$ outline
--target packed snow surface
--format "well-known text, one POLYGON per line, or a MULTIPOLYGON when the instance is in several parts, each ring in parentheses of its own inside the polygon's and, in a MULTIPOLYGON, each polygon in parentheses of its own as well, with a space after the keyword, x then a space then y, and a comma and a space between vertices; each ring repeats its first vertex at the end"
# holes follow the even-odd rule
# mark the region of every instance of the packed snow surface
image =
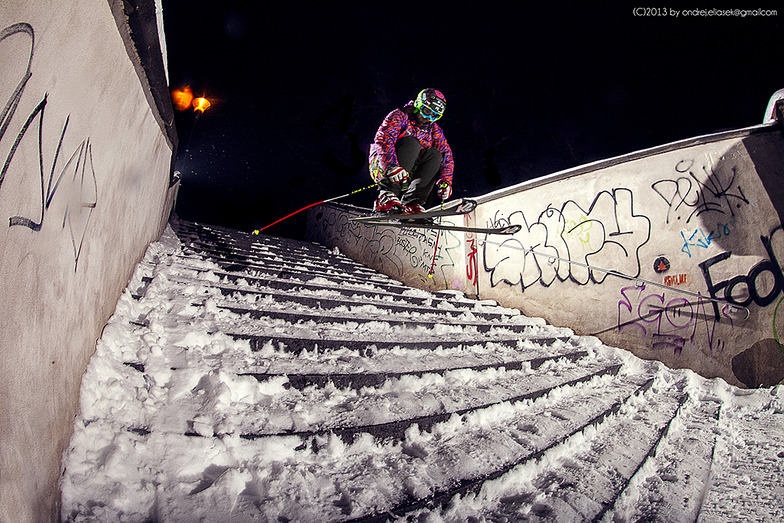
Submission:
MULTIPOLYGON (((436 521, 694 521, 771 521, 784 519, 784 394, 781 387, 749 391, 635 358, 628 353, 483 301, 455 311, 470 301, 454 293, 430 293, 412 289, 390 297, 374 281, 336 284, 330 276, 311 277, 308 289, 281 291, 322 299, 350 298, 326 311, 267 294, 256 294, 258 274, 228 280, 224 267, 185 250, 170 228, 159 241, 151 245, 116 307, 82 381, 80 407, 61 480, 63 521, 340 521, 358 519, 436 521), (384 306, 416 297, 432 308, 393 313, 384 306), (487 312, 502 312, 502 319, 491 331, 481 330, 481 316, 487 312), (341 340, 367 340, 366 348, 340 347, 341 340), (310 340, 302 351, 285 349, 294 340, 310 340), (316 321, 327 312, 341 319, 316 321)), ((307 271, 309 264, 269 248, 268 259, 307 271)))

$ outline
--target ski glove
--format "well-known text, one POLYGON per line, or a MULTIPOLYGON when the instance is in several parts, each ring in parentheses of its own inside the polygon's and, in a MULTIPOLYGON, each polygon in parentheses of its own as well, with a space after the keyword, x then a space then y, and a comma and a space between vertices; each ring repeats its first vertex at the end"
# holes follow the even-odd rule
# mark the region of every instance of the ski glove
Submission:
POLYGON ((447 181, 438 182, 437 193, 439 197, 442 201, 446 201, 452 194, 452 187, 447 181))
POLYGON ((387 172, 387 176, 390 181, 394 183, 404 183, 408 181, 409 175, 407 171, 400 166, 390 168, 387 172))

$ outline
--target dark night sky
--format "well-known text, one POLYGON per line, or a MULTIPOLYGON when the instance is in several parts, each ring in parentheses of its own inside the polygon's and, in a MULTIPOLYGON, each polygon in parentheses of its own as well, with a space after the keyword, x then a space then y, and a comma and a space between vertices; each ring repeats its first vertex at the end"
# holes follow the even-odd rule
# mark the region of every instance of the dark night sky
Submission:
MULTIPOLYGON (((171 87, 187 86, 215 103, 197 119, 191 111, 176 114, 180 145, 176 167, 184 174, 176 213, 183 218, 249 230, 257 229, 303 206, 371 184, 365 158, 374 133, 386 113, 410 100, 424 87, 434 87, 446 94, 447 110, 440 123, 455 154, 455 196, 477 195, 584 163, 698 135, 761 123, 769 96, 784 85, 780 43, 784 8, 771 17, 709 17, 635 16, 633 8, 602 2, 548 2, 546 6, 524 6, 519 2, 328 2, 323 3, 210 1, 163 0, 171 87)), ((298 238, 304 233, 304 218, 293 218, 264 232, 298 238)), ((348 203, 371 206, 375 190, 353 196, 348 203)), ((747 9, 766 8, 759 1, 747 9)))

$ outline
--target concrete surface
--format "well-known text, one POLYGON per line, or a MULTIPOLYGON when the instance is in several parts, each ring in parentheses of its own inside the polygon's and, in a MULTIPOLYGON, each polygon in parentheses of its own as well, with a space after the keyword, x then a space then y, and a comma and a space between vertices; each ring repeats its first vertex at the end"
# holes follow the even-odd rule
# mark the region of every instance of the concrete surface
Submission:
POLYGON ((152 104, 137 70, 141 61, 125 45, 130 31, 117 29, 124 3, 99 0, 75 0, 67 2, 3 1, 0 7, 0 253, 0 301, 3 317, 0 327, 0 501, 0 521, 48 521, 57 519, 62 455, 73 428, 81 378, 99 335, 132 271, 149 242, 157 238, 165 225, 174 194, 168 180, 175 134, 167 134, 160 111, 152 104))

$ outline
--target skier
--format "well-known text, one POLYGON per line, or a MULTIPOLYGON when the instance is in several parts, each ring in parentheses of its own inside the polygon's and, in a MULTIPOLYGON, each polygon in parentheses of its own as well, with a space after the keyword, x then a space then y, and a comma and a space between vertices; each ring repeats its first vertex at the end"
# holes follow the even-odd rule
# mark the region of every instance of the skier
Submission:
POLYGON ((386 116, 376 133, 369 155, 369 168, 371 176, 379 185, 379 194, 373 210, 384 213, 422 213, 434 189, 443 202, 452 195, 452 178, 454 167, 452 151, 440 126, 435 123, 443 115, 446 103, 443 94, 436 89, 428 88, 420 91, 415 100, 409 102, 401 109, 395 109, 386 116))

